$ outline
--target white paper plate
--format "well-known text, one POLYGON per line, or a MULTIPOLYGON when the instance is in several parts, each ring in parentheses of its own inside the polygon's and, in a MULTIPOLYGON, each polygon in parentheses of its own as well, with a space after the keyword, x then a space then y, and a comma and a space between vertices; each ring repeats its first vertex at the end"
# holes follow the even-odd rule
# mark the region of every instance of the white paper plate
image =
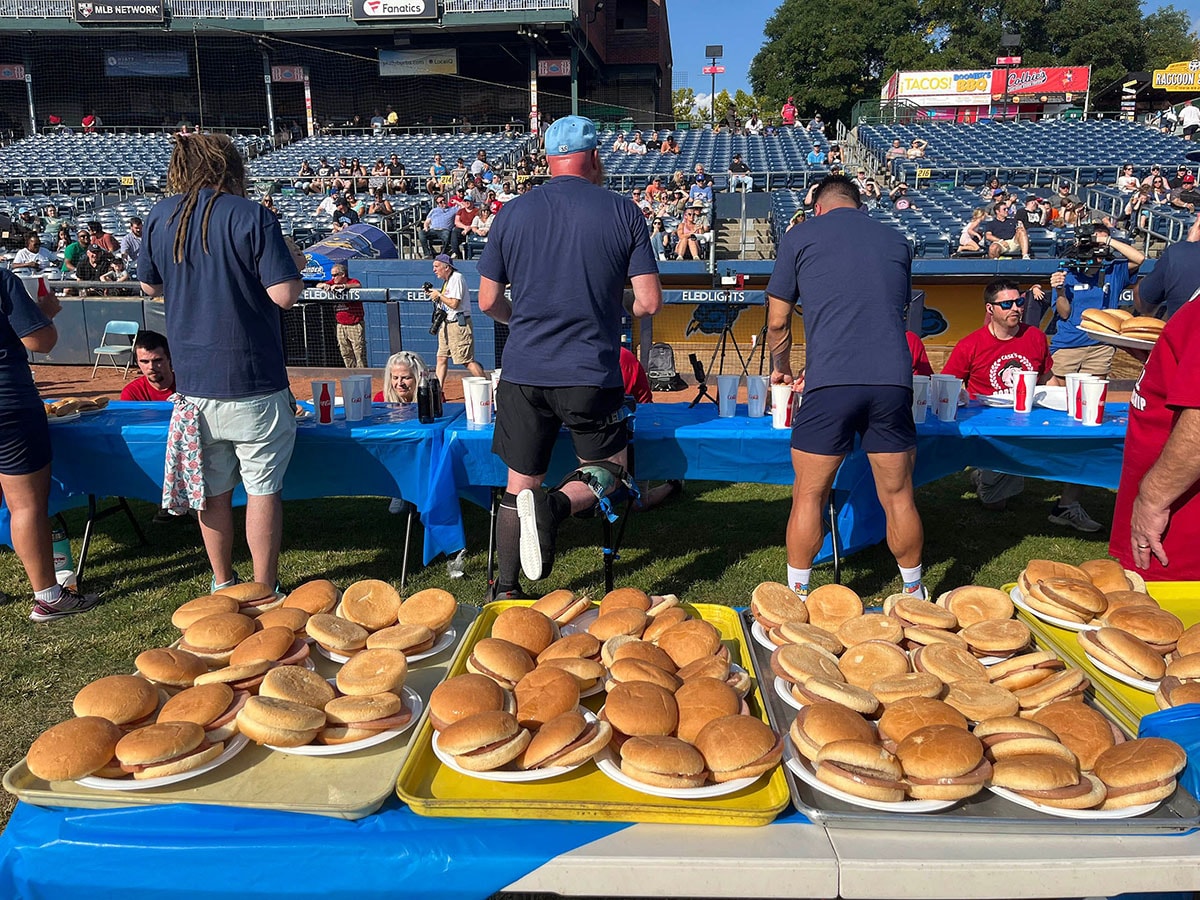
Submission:
POLYGON ((136 780, 131 777, 119 779, 90 776, 75 781, 79 785, 100 790, 123 791, 142 790, 169 786, 188 780, 213 770, 236 756, 249 742, 248 738, 241 734, 237 734, 226 742, 224 751, 216 758, 201 766, 186 772, 152 779, 136 780))
POLYGON ((857 806, 873 810, 897 813, 928 813, 947 809, 955 805, 958 801, 916 800, 907 800, 895 802, 874 801, 845 792, 825 783, 818 779, 808 760, 798 755, 788 741, 785 754, 785 764, 799 778, 815 790, 829 797, 857 806))
POLYGON ((599 612, 598 608, 591 608, 582 613, 570 622, 559 626, 560 635, 565 636, 585 632, 591 624, 597 620, 599 616, 599 612))
MULTIPOLYGON (((488 781, 512 783, 524 783, 551 779, 572 772, 588 761, 571 766, 561 766, 530 770, 521 770, 514 768, 515 763, 509 763, 507 767, 495 770, 481 772, 464 769, 455 762, 453 757, 441 750, 439 743, 439 735, 435 730, 432 740, 432 748, 439 761, 454 771, 466 776, 488 781)), ((597 721, 597 716, 588 709, 579 709, 590 723, 597 721)))
POLYGON ((710 784, 692 788, 667 788, 646 784, 630 777, 621 771, 619 764, 619 757, 610 746, 600 753, 595 759, 599 770, 612 780, 637 792, 663 798, 693 800, 710 799, 735 793, 755 783, 760 776, 739 779, 717 784, 710 784))
POLYGON ((1036 406, 1065 412, 1067 408, 1066 386, 1038 386, 1035 390, 1034 402, 1036 406))
POLYGON ((986 788, 997 796, 1023 807, 1055 817, 1080 820, 1102 820, 1125 819, 1140 816, 1157 808, 1162 801, 1154 802, 1120 809, 1106 810, 1091 809, 1087 810, 1065 809, 1041 805, 1030 799, 1003 788, 991 785, 986 788))
MULTIPOLYGON (((427 659, 443 651, 454 643, 457 636, 455 627, 450 627, 440 635, 430 649, 411 656, 406 655, 407 662, 410 664, 427 659)), ((327 659, 340 664, 347 662, 351 657, 340 654, 326 649, 314 642, 313 650, 327 659)))
POLYGON ((1086 648, 1084 651, 1088 661, 1100 671, 1122 683, 1143 692, 1153 694, 1158 690, 1159 682, 1141 679, 1121 673, 1086 653, 1086 648))
POLYGON ((751 627, 751 633, 754 640, 766 649, 773 650, 778 649, 778 645, 773 642, 766 631, 759 622, 754 621, 751 627))
POLYGON ((1139 339, 1092 330, 1080 327, 1079 329, 1099 342, 1128 349, 1151 350, 1155 345, 1154 341, 1139 339))
POLYGON ((108 409, 107 405, 99 408, 78 410, 78 415, 83 416, 89 416, 104 412, 108 409))
POLYGON ((976 398, 989 407, 1012 408, 1014 404, 1014 395, 1005 393, 998 393, 991 395, 980 395, 976 398))
POLYGON ((80 411, 75 411, 64 415, 47 415, 47 421, 52 424, 57 423, 62 423, 76 420, 80 418, 80 411))
POLYGON ((1015 606, 1038 619, 1054 626, 1075 632, 1096 630, 1101 626, 1092 624, 1084 624, 1061 619, 1044 613, 1027 604, 1018 586, 1014 586, 1009 594, 1015 606))
POLYGON ((791 685, 786 680, 779 676, 775 676, 773 683, 775 693, 791 707, 798 710, 802 709, 804 705, 792 695, 790 689, 791 685))
POLYGON ((591 687, 585 690, 581 690, 580 695, 580 699, 584 699, 605 692, 605 678, 602 677, 591 687))
POLYGON ((423 700, 411 687, 404 686, 401 691, 404 704, 412 713, 409 723, 401 728, 384 731, 354 742, 333 745, 311 744, 298 747, 281 747, 273 745, 265 745, 270 749, 286 754, 317 757, 343 755, 381 744, 404 733, 414 726, 423 709, 423 700))

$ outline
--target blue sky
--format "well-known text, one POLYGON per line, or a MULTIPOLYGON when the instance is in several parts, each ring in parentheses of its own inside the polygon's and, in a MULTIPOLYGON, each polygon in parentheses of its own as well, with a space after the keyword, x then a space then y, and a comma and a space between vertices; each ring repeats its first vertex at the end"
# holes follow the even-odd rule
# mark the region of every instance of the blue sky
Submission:
MULTIPOLYGON (((700 70, 709 62, 702 56, 707 44, 722 44, 726 53, 721 63, 726 66, 726 74, 717 76, 716 90, 728 89, 731 95, 739 88, 750 92, 748 72, 751 61, 762 45, 762 28, 779 4, 776 0, 740 0, 736 4, 725 0, 666 0, 671 33, 675 80, 679 83, 683 74, 687 73, 687 84, 698 94, 708 95, 712 80, 700 70)), ((1200 24, 1200 0, 1178 0, 1173 5, 1188 12, 1194 27, 1200 24)), ((1155 2, 1143 3, 1143 9, 1149 12, 1166 4, 1155 2)))

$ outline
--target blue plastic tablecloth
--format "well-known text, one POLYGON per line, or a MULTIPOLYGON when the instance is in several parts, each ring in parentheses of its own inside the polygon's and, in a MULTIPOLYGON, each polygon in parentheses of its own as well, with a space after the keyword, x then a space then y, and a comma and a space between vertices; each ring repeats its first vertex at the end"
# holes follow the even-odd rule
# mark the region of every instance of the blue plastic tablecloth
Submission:
MULTIPOLYGON (((931 417, 919 426, 915 483, 926 484, 971 465, 1021 475, 1115 489, 1118 484, 1127 422, 1127 404, 1109 404, 1105 423, 1093 428, 1071 420, 1064 412, 1037 408, 1029 416, 974 403, 960 409, 957 420, 946 424, 931 417)), ((743 404, 732 418, 718 418, 716 405, 656 404, 639 405, 635 419, 635 473, 640 480, 686 479, 779 484, 791 484, 790 431, 773 429, 770 417, 750 419, 743 404)), ((850 553, 876 544, 884 537, 885 525, 866 455, 857 449, 847 457, 834 480, 843 553, 850 553)), ((462 417, 449 425, 445 440, 461 495, 486 505, 488 487, 505 485, 507 469, 491 451, 492 426, 469 426, 462 417)), ((548 482, 555 483, 576 465, 568 434, 563 431, 553 453, 548 482)), ((817 561, 830 560, 833 548, 828 536, 817 561)))
MULTIPOLYGON (((465 546, 461 515, 443 443, 446 426, 464 413, 462 404, 448 404, 444 416, 432 425, 421 425, 410 412, 376 405, 369 420, 349 424, 339 415, 333 425, 321 426, 311 419, 299 422, 295 449, 284 483, 285 500, 335 496, 401 496, 417 505, 425 528, 424 555, 426 564, 441 553, 453 553, 465 546)), ((88 494, 142 499, 157 504, 161 501, 166 435, 172 404, 113 402, 101 413, 51 425, 53 447, 51 513, 77 504, 88 494)), ((8 511, 0 507, 0 542, 9 543, 8 511)), ((245 503, 241 487, 235 493, 235 503, 245 503)))

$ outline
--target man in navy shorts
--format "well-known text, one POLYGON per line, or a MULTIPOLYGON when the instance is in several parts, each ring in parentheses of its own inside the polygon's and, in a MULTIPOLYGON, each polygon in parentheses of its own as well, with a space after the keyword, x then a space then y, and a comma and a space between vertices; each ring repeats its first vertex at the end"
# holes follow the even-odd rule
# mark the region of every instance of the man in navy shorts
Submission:
POLYGON ((505 204, 495 219, 479 264, 479 309, 511 329, 504 352, 493 448, 510 470, 497 521, 498 579, 491 587, 491 598, 520 598, 519 569, 536 581, 551 571, 558 524, 570 515, 589 510, 627 479, 627 430, 623 412, 624 387, 619 362, 622 305, 627 279, 633 287, 632 315, 655 315, 662 303, 656 263, 642 211, 628 198, 605 189, 594 123, 576 115, 557 119, 546 131, 545 145, 551 180, 505 204), (580 465, 558 489, 547 491, 542 488, 559 428, 568 426, 580 465), (505 285, 511 285, 511 302, 504 296, 505 285))
POLYGON ((772 355, 772 383, 792 384, 805 395, 794 419, 791 444, 794 472, 793 503, 787 529, 788 583, 801 597, 807 596, 813 561, 823 542, 822 515, 839 465, 853 447, 856 434, 868 456, 887 523, 887 542, 900 568, 905 592, 927 600, 922 578, 923 527, 914 501, 912 480, 916 438, 912 412, 912 362, 905 335, 904 315, 911 289, 911 257, 908 243, 897 231, 866 216, 860 209, 860 194, 850 179, 836 174, 823 179, 814 195, 815 216, 789 230, 782 240, 768 288, 768 339, 772 355), (799 380, 793 379, 791 317, 797 302, 803 309, 806 340, 805 375, 799 380))

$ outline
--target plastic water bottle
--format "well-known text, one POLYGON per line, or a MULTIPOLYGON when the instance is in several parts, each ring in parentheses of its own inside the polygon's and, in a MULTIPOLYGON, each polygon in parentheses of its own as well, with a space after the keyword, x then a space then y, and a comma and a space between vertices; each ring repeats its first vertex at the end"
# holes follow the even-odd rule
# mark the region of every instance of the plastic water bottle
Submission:
POLYGON ((429 377, 431 400, 432 414, 435 419, 442 417, 444 413, 442 385, 439 378, 434 374, 429 377))
POLYGON ((55 571, 73 571, 74 567, 71 544, 65 529, 56 519, 52 519, 51 537, 53 545, 53 561, 55 571))
POLYGON ((418 415, 418 421, 423 424, 432 424, 435 420, 433 412, 432 395, 429 380, 425 375, 422 375, 419 381, 417 391, 418 415))
POLYGON ((464 577, 465 573, 465 559, 467 551, 465 547, 447 561, 447 571, 450 578, 455 579, 464 577))

